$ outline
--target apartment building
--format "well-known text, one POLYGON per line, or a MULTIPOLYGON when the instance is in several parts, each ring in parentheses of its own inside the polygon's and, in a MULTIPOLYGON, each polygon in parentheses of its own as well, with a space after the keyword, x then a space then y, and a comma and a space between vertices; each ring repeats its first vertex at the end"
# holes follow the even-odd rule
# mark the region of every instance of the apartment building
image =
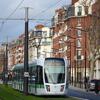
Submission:
POLYGON ((16 63, 16 41, 15 40, 11 42, 10 41, 8 48, 8 69, 10 70, 16 63))
POLYGON ((96 40, 95 38, 96 44, 95 51, 97 52, 95 56, 96 60, 95 62, 94 73, 94 78, 100 79, 100 0, 97 0, 97 3, 96 1, 92 8, 93 21, 95 21, 93 23, 95 27, 94 27, 96 30, 96 36, 97 34, 96 40))
POLYGON ((53 35, 53 53, 55 57, 66 57, 69 61, 70 66, 69 69, 70 79, 73 84, 73 82, 76 83, 83 82, 84 80, 84 78, 89 77, 90 72, 89 59, 89 42, 87 29, 91 24, 91 18, 92 17, 88 16, 92 14, 92 5, 89 5, 85 10, 85 6, 82 4, 82 0, 72 0, 72 4, 70 5, 65 6, 60 8, 55 11, 55 14, 52 19, 52 28, 51 28, 53 35))
POLYGON ((29 58, 31 62, 33 59, 37 59, 39 57, 48 57, 52 56, 52 40, 50 30, 51 29, 41 24, 40 24, 36 26, 35 27, 30 33, 29 38, 29 43, 30 41, 29 46, 29 58))
MULTIPOLYGON (((47 27, 41 24, 37 25, 36 24, 35 28, 29 31, 29 41, 28 50, 29 62, 33 61, 33 60, 38 58, 39 57, 50 57, 52 54, 52 41, 50 33, 50 28, 47 27)), ((15 40, 10 43, 9 44, 8 60, 8 66, 10 70, 15 64, 23 63, 24 61, 24 34, 22 34, 18 37, 19 38, 15 40)))
POLYGON ((4 66, 5 54, 4 49, 1 45, 0 48, 0 73, 2 73, 4 66))
POLYGON ((24 34, 20 35, 16 42, 16 64, 21 63, 23 63, 24 59, 24 34))

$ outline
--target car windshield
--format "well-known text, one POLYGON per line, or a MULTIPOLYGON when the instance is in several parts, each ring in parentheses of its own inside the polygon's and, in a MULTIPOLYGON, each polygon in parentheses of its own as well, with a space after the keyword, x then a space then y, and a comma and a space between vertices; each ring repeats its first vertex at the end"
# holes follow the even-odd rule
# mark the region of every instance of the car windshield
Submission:
POLYGON ((100 80, 91 80, 90 82, 92 83, 99 82, 100 84, 100 80))
POLYGON ((95 83, 96 80, 92 80, 89 82, 95 83))

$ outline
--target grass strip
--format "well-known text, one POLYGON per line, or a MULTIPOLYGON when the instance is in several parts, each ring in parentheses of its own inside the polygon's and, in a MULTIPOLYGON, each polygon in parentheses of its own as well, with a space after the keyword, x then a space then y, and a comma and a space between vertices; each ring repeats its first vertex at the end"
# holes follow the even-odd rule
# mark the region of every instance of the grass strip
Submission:
POLYGON ((13 89, 9 86, 4 85, 0 85, 0 100, 76 100, 78 99, 67 97, 51 97, 45 96, 47 97, 42 97, 30 95, 27 96, 20 92, 13 89))

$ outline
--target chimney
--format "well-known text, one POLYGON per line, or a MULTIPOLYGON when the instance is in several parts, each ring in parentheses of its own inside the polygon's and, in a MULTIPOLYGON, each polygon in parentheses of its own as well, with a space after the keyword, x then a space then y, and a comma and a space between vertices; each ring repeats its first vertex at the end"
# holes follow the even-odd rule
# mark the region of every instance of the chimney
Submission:
POLYGON ((80 0, 72 0, 72 5, 73 5, 80 0))

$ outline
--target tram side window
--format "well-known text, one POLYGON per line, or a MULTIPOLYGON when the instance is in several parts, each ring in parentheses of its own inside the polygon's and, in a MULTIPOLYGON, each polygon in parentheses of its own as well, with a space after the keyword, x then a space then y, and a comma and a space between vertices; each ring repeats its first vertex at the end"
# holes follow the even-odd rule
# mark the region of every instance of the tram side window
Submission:
POLYGON ((37 83, 42 84, 43 84, 43 68, 41 66, 37 66, 37 76, 36 80, 37 78, 37 83))
POLYGON ((34 66, 35 67, 30 67, 29 70, 30 77, 29 78, 29 83, 35 83, 35 80, 36 76, 35 78, 36 74, 36 67, 34 66))
POLYGON ((15 80, 18 81, 18 70, 15 70, 15 80))
POLYGON ((17 70, 17 81, 21 80, 20 79, 20 70, 17 70))
POLYGON ((23 74, 21 69, 16 69, 13 73, 13 80, 20 81, 22 81, 23 75, 21 74, 23 74))
POLYGON ((12 74, 12 80, 17 80, 16 71, 14 70, 12 74))
POLYGON ((23 81, 24 77, 23 74, 24 76, 24 69, 21 69, 20 72, 20 81, 23 81))

